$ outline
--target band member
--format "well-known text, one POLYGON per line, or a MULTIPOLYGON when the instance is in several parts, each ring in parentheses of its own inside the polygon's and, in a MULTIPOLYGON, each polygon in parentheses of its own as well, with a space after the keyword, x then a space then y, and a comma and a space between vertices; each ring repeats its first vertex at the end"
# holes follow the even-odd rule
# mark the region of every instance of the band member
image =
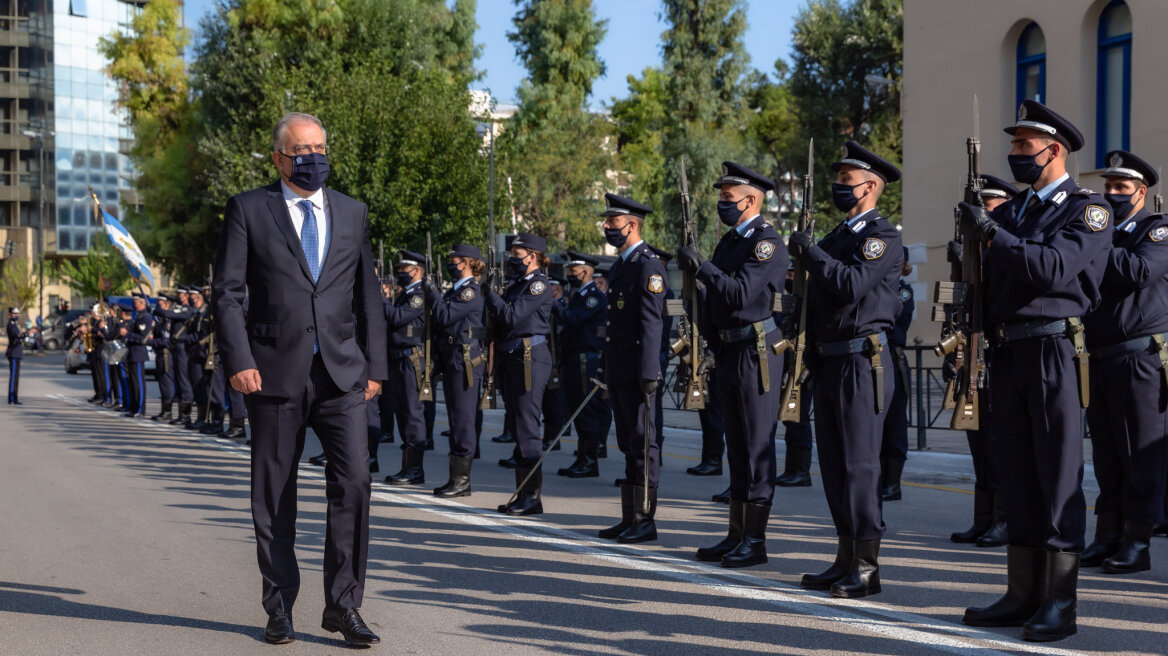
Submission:
POLYGON ((134 291, 133 296, 134 317, 120 329, 120 334, 128 346, 128 352, 125 361, 129 392, 129 399, 126 404, 128 408, 124 416, 131 417, 145 417, 146 401, 145 364, 148 359, 148 346, 153 335, 154 319, 147 307, 147 297, 143 294, 134 291))
POLYGON ((191 412, 194 399, 194 381, 191 377, 192 372, 189 362, 188 349, 189 341, 183 337, 190 332, 190 321, 196 311, 191 300, 190 288, 186 285, 177 285, 178 307, 185 308, 182 313, 187 317, 181 323, 172 324, 171 337, 171 347, 174 366, 177 398, 179 406, 178 416, 168 422, 172 425, 187 425, 192 423, 191 412))
POLYGON ((398 485, 419 485, 424 483, 423 455, 426 449, 426 430, 422 402, 419 397, 423 373, 426 364, 423 340, 425 301, 422 284, 426 272, 423 266, 424 255, 404 250, 400 252, 394 280, 402 290, 391 303, 384 305, 387 324, 389 371, 388 384, 399 432, 402 437, 402 466, 399 472, 386 477, 385 482, 398 485))
POLYGON ((478 410, 479 392, 485 359, 481 345, 483 301, 481 291, 476 279, 485 270, 479 248, 469 244, 454 244, 447 255, 446 272, 454 284, 444 295, 427 283, 425 292, 432 312, 434 340, 437 348, 437 358, 442 364, 442 380, 450 434, 449 481, 433 491, 439 497, 460 497, 471 495, 470 474, 477 443, 475 424, 478 410))
POLYGON ((551 264, 546 255, 546 239, 521 231, 511 244, 506 273, 515 278, 500 295, 489 286, 484 293, 486 307, 493 315, 497 332, 495 355, 499 364, 499 382, 506 407, 513 418, 512 428, 516 443, 515 482, 519 489, 514 501, 497 507, 500 512, 515 516, 541 514, 542 468, 534 468, 542 453, 543 444, 539 428, 543 394, 550 376, 552 363, 548 344, 552 299, 549 282, 540 269, 551 264))

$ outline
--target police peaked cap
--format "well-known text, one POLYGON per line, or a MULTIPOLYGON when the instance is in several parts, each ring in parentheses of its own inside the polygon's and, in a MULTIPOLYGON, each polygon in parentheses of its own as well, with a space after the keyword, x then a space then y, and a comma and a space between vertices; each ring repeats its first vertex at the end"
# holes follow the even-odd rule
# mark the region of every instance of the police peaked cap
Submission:
POLYGON ((999 177, 987 174, 981 174, 980 178, 982 185, 982 190, 981 195, 985 196, 1003 198, 1011 198, 1019 192, 1019 189, 1009 182, 999 177))
POLYGON ((643 219, 649 214, 653 212, 652 208, 646 205, 630 199, 610 193, 605 193, 606 208, 599 215, 604 217, 624 215, 631 215, 643 219))
POLYGON ((843 147, 840 161, 832 162, 830 167, 833 172, 837 172, 845 165, 874 173, 887 183, 898 181, 901 177, 901 172, 896 166, 861 146, 853 140, 848 140, 843 147))
POLYGON ((546 252, 547 244, 546 239, 527 232, 518 232, 510 247, 519 247, 531 251, 546 252))
POLYGON ((576 266, 583 265, 590 266, 594 268, 599 264, 600 260, 593 256, 573 251, 568 251, 567 254, 568 260, 565 264, 565 266, 576 266))
POLYGON ((476 246, 471 244, 460 244, 453 244, 446 257, 460 257, 482 260, 481 250, 476 246))
POLYGON ((11 314, 20 314, 20 309, 17 307, 9 307, 7 311, 11 314))
POLYGON ((1018 129, 1023 128, 1030 129, 1047 135, 1063 144, 1072 152, 1080 150, 1084 144, 1084 138, 1080 131, 1069 121, 1041 103, 1033 100, 1024 100, 1019 106, 1016 125, 1003 129, 1007 134, 1014 135, 1018 129))
POLYGON ((1102 177, 1118 177, 1136 180, 1150 187, 1158 183, 1158 173, 1152 166, 1142 159, 1128 151, 1114 150, 1106 154, 1107 167, 1102 173, 1102 177))
POLYGON ((752 186, 764 192, 775 190, 776 184, 772 179, 734 162, 724 161, 722 165, 722 176, 719 181, 714 183, 712 187, 720 189, 724 186, 747 185, 752 186))
POLYGON ((646 246, 666 264, 673 258, 673 254, 654 246, 646 244, 646 246))
POLYGON ((200 286, 192 285, 188 285, 187 290, 188 294, 197 294, 202 295, 202 290, 200 286))
POLYGON ((423 266, 426 257, 418 253, 405 250, 399 250, 399 261, 397 266, 423 266))

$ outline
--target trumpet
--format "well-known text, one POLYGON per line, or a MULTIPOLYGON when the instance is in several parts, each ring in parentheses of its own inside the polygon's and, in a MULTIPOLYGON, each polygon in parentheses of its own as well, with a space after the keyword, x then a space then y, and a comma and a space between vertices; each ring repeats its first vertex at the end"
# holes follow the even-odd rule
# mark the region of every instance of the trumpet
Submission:
POLYGON ((93 334, 89 333, 80 334, 85 354, 92 354, 95 350, 95 339, 93 334))

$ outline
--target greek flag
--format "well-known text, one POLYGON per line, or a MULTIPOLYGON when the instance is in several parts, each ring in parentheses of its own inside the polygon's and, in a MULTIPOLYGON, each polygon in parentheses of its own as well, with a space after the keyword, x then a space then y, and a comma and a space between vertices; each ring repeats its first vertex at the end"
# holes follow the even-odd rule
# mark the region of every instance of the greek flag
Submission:
POLYGON ((154 287, 154 281, 147 264, 146 258, 126 228, 114 217, 102 208, 103 219, 105 230, 110 241, 121 254, 127 263, 131 276, 138 282, 147 284, 152 291, 154 287))

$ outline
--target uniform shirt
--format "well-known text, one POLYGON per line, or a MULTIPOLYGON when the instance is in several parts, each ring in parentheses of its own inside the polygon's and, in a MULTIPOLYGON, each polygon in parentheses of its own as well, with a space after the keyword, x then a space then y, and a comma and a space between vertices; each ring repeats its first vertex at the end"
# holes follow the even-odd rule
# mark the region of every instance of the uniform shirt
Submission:
POLYGON ((624 251, 610 271, 607 298, 607 320, 604 355, 606 371, 610 379, 625 377, 644 380, 658 380, 661 373, 660 354, 665 313, 666 273, 664 262, 642 241, 624 251))
POLYGON ((992 239, 984 257, 988 324, 991 328, 996 325, 1039 320, 1050 321, 1072 317, 1082 317, 1099 304, 1101 283, 1111 240, 1111 212, 1101 195, 1078 187, 1068 175, 1051 192, 1042 202, 1024 214, 1022 210, 1030 194, 1019 194, 994 210, 991 215, 1001 226, 992 239), (1020 223, 1011 217, 1020 217, 1020 223))
POLYGON ((705 286, 705 311, 715 327, 721 329, 736 328, 767 319, 773 315, 773 294, 782 292, 789 263, 789 256, 777 232, 759 215, 726 232, 717 245, 712 258, 697 269, 696 276, 705 286))
POLYGON ((822 240, 808 249, 804 259, 810 282, 808 297, 808 327, 814 341, 833 342, 850 340, 888 331, 893 325, 898 306, 897 284, 903 263, 903 253, 899 231, 873 209, 840 224, 822 240))
POLYGON ((23 358, 23 340, 25 336, 25 332, 21 330, 19 322, 16 318, 10 318, 6 327, 6 332, 8 343, 6 350, 6 357, 13 359, 23 358))
POLYGON ((207 337, 215 330, 211 317, 210 306, 204 303, 200 308, 193 308, 192 316, 188 321, 187 328, 180 341, 186 344, 186 349, 189 356, 197 361, 206 358, 209 340, 202 343, 198 343, 207 337))
POLYGON ((290 218, 298 237, 301 236, 305 214, 299 203, 304 200, 308 200, 312 205, 317 227, 317 240, 318 252, 317 261, 322 271, 329 241, 331 234, 329 230, 329 212, 323 187, 315 192, 306 199, 301 197, 294 192, 281 180, 280 185, 290 218))
POLYGON ((1109 346, 1130 339, 1168 332, 1168 222, 1168 215, 1148 215, 1145 209, 1141 209, 1113 232, 1113 245, 1109 252, 1101 290, 1102 298, 1098 308, 1085 317, 1086 340, 1089 347, 1109 346))
POLYGON ((154 327, 154 318, 148 311, 140 311, 126 324, 127 333, 124 339, 129 348, 128 356, 128 362, 144 362, 148 359, 147 350, 147 344, 151 339, 154 327))
POLYGON ((423 336, 425 300, 420 280, 410 284, 390 302, 388 299, 385 303, 388 343, 390 349, 401 349, 421 345, 423 336))
POLYGON ((553 308, 563 328, 562 348, 565 355, 575 355, 581 353, 602 351, 604 343, 601 333, 607 319, 607 295, 590 281, 566 299, 561 299, 553 308))
POLYGON ((537 269, 520 277, 508 285, 501 296, 490 289, 484 295, 485 304, 492 313, 496 321, 495 332, 496 339, 505 341, 538 335, 546 337, 550 334, 550 322, 553 300, 548 279, 542 272, 537 269))
POLYGON ((912 287, 903 278, 898 281, 897 299, 894 305, 895 319, 892 329, 888 331, 888 339, 891 345, 905 347, 907 340, 907 332, 911 323, 915 305, 912 287))
POLYGON ((479 344, 473 333, 482 326, 483 299, 478 285, 473 276, 459 279, 448 291, 441 295, 435 290, 431 290, 428 294, 431 306, 435 333, 441 337, 439 343, 442 348, 453 344, 479 344))
POLYGON ((177 303, 172 303, 170 310, 164 310, 160 307, 154 308, 155 326, 154 345, 155 349, 172 348, 176 345, 175 334, 193 314, 191 308, 177 303))

